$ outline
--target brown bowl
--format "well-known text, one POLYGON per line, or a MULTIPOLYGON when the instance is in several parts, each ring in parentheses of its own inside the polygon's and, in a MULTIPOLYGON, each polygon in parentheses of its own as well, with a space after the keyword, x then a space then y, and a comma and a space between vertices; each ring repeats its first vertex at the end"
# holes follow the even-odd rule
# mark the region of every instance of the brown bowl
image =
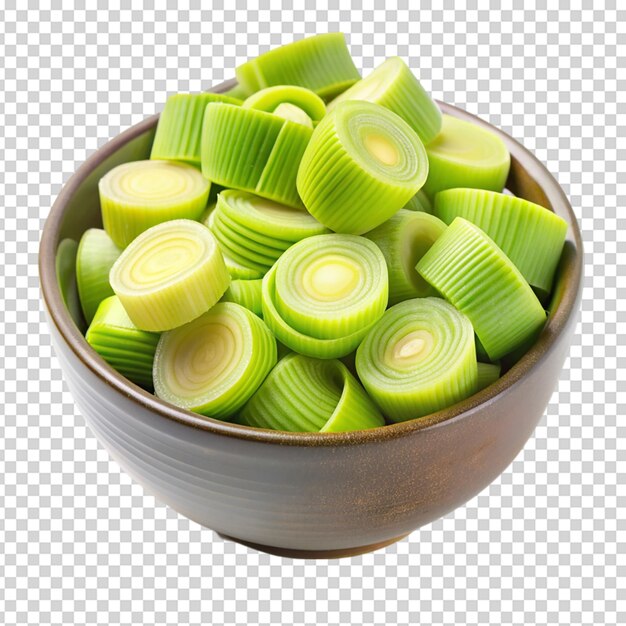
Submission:
MULTIPOLYGON (((575 216, 562 189, 539 161, 519 143, 483 121, 455 107, 440 102, 442 111, 488 128, 505 140, 513 159, 507 187, 515 194, 551 208, 569 223, 568 236, 559 267, 547 325, 532 348, 493 385, 465 401, 424 418, 365 431, 332 434, 279 432, 251 428, 206 418, 168 404, 129 382, 116 372, 91 349, 64 306, 55 272, 55 255, 60 241, 68 236, 77 240, 87 228, 101 225, 97 181, 119 163, 148 158, 158 116, 154 116, 122 133, 93 154, 66 183, 50 212, 42 235, 39 260, 42 291, 54 345, 69 387, 90 428, 118 463, 153 495, 187 517, 241 543, 276 554, 300 557, 329 557, 355 555, 385 546, 465 503, 492 482, 515 458, 538 424, 556 384, 575 328, 582 283, 582 242, 575 216)), ((231 81, 214 89, 222 92, 235 84, 231 81)))

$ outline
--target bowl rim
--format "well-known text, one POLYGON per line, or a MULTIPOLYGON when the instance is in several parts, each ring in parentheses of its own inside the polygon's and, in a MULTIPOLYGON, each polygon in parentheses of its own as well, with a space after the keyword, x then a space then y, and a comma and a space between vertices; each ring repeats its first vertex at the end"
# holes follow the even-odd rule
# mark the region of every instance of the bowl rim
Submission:
MULTIPOLYGON (((530 349, 495 383, 461 402, 424 417, 365 430, 335 433, 297 433, 255 428, 202 416, 170 404, 130 382, 106 363, 88 344, 64 305, 56 277, 55 260, 65 209, 72 196, 95 168, 128 142, 154 128, 160 115, 153 115, 116 136, 91 154, 62 187, 45 222, 40 242, 39 257, 39 270, 41 290, 49 321, 56 328, 62 339, 87 368, 114 391, 159 416, 186 426, 226 437, 280 445, 314 447, 338 447, 372 443, 402 437, 412 433, 429 431, 465 419, 509 393, 546 360, 555 347, 559 338, 578 311, 582 288, 583 248, 581 232, 573 210, 562 188, 541 162, 526 148, 503 131, 461 108, 437 100, 443 113, 472 122, 490 130, 503 139, 511 155, 535 182, 553 210, 568 222, 567 240, 573 244, 575 253, 571 280, 565 282, 558 305, 553 311, 539 337, 530 349)), ((238 84, 233 78, 209 90, 215 93, 223 93, 238 84)))

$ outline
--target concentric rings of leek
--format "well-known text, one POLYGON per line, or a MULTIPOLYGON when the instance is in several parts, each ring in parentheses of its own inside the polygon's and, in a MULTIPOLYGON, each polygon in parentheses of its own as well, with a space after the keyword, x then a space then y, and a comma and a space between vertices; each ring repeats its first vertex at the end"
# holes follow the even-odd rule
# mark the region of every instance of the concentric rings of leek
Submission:
POLYGON ((510 155, 502 139, 490 131, 470 122, 447 115, 443 115, 441 132, 426 148, 429 164, 429 174, 423 188, 424 192, 432 199, 441 190, 459 187, 469 187, 486 189, 501 192, 506 182, 510 167, 510 155))
POLYGON ((115 262, 109 276, 110 283, 134 324, 142 330, 157 331, 168 330, 189 322, 203 313, 219 300, 229 285, 230 278, 215 238, 206 226, 190 220, 173 220, 150 228, 134 240, 115 262))
POLYGON ((153 226, 169 220, 182 219, 198 220, 206 207, 211 183, 204 179, 196 167, 180 162, 153 160, 126 162, 109 171, 99 182, 99 191, 104 229, 118 247, 124 248, 141 233, 153 226))
POLYGON ((81 306, 85 319, 89 325, 93 318, 100 303, 106 298, 114 294, 109 282, 109 273, 113 264, 121 254, 121 250, 117 247, 107 233, 101 229, 92 228, 87 230, 82 236, 79 245, 76 260, 76 277, 81 306))
POLYGON ((377 246, 365 238, 348 235, 329 234, 307 238, 294 245, 278 260, 263 280, 263 315, 268 325, 282 343, 296 352, 318 358, 339 358, 353 351, 369 328, 382 314, 387 304, 388 280, 384 258, 377 246))
POLYGON ((381 106, 363 101, 347 101, 339 104, 316 128, 303 156, 298 173, 297 185, 301 198, 309 212, 320 222, 332 230, 343 233, 360 234, 371 230, 388 219, 411 199, 424 183, 428 172, 428 163, 424 147, 415 132, 398 116, 381 106))
POLYGON ((403 60, 398 57, 393 57, 388 59, 375 69, 367 76, 353 85, 329 104, 327 111, 331 112, 340 102, 351 100, 362 100, 375 103, 384 107, 400 116, 418 135, 425 145, 434 139, 441 130, 442 120, 442 115, 439 108, 417 79, 403 60))
POLYGON ((259 91, 249 97, 243 102, 242 106, 246 108, 252 108, 277 114, 277 108, 283 104, 289 104, 295 106, 300 110, 308 117, 310 121, 318 121, 322 119, 326 113, 326 107, 323 100, 312 91, 302 87, 291 85, 281 85, 266 88, 259 91))
POLYGON ((277 364, 240 413, 241 422, 251 426, 294 432, 345 432, 382 426, 384 422, 382 415, 358 382, 340 361, 315 359, 291 352, 277 364))
POLYGON ((247 191, 295 208, 302 208, 302 203, 296 190, 296 179, 299 163, 313 132, 311 128, 263 111, 222 103, 211 103, 206 108, 202 133, 202 172, 204 177, 225 187, 247 191))
POLYGON ((198 318, 185 325, 163 334, 157 347, 154 363, 154 388, 157 396, 178 406, 209 416, 221 419, 228 419, 241 408, 257 389, 276 362, 276 341, 263 322, 246 308, 232 302, 220 302, 198 318))
POLYGON ((427 415, 451 405, 473 394, 476 388, 477 374, 476 358, 472 325, 466 317, 440 298, 420 298, 402 302, 390 308, 370 330, 357 350, 356 367, 359 377, 365 388, 386 416, 394 421, 403 421, 427 415))
POLYGON ((327 33, 306 38, 266 52, 236 68, 236 76, 238 81, 248 93, 253 93, 267 87, 278 85, 297 85, 311 90, 326 100, 331 99, 359 80, 360 76, 347 47, 344 35, 340 33, 327 33))
POLYGON ((462 188, 444 190, 436 195, 435 202, 435 214, 448 225, 457 217, 462 217, 478 226, 495 242, 517 267, 529 284, 545 294, 550 292, 555 271, 560 258, 567 231, 567 222, 551 211, 539 205, 518 197, 485 190, 462 188))
POLYGON ((104 299, 99 305, 86 334, 86 340, 95 351, 116 370, 128 379, 146 389, 152 389, 152 370, 155 351, 159 338, 158 334, 141 330, 136 327, 130 319, 117 296, 113 295, 104 299))
POLYGON ((539 330, 545 322, 546 316, 543 307, 521 273, 499 247, 480 228, 458 216, 449 226, 417 264, 416 270, 452 304, 469 318, 480 341, 491 360, 496 360, 519 347, 539 330))
POLYGON ((429 214, 401 209, 392 218, 364 235, 379 247, 385 257, 389 280, 389 304, 392 305, 407 299, 437 295, 435 290, 416 272, 415 265, 447 227, 441 220, 429 214))
POLYGON ((205 108, 210 102, 224 102, 236 105, 240 105, 243 101, 223 94, 209 93, 198 94, 174 94, 168 98, 159 119, 150 157, 152 159, 182 161, 199 167, 201 162, 201 134, 205 108))

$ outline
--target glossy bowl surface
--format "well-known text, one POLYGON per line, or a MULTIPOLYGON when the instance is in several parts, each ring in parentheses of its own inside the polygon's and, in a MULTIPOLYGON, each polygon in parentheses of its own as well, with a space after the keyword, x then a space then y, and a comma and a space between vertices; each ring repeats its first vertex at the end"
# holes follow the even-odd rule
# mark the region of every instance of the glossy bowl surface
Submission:
MULTIPOLYGON (((99 179, 115 165, 148 157, 158 116, 153 116, 116 137, 93 154, 66 183, 51 210, 42 235, 39 260, 42 293, 55 349, 71 392, 92 431, 124 469, 156 497, 184 515, 230 538, 266 551, 294 557, 336 557, 361 553, 385 546, 465 503, 492 482, 516 457, 540 420, 558 379, 576 324, 582 284, 582 240, 574 214, 559 184, 530 152, 503 132, 457 107, 439 103, 444 112, 490 128, 504 139, 512 155, 512 164, 507 186, 514 194, 551 208, 569 223, 568 235, 559 267, 548 322, 534 346, 496 383, 463 402, 424 418, 366 431, 333 434, 289 433, 256 429, 205 418, 163 402, 117 374, 89 346, 64 306, 55 272, 55 254, 60 241, 68 236, 77 240, 88 227, 101 226, 97 185, 99 179)), ((234 86, 231 81, 214 89, 219 92, 234 86)))

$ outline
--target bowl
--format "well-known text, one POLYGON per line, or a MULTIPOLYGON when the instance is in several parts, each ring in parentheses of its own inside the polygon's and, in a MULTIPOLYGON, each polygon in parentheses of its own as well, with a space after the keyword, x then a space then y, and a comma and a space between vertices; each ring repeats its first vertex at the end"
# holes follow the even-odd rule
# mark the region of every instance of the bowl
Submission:
MULTIPOLYGON (((290 433, 257 429, 206 418, 166 403, 123 378, 91 349, 64 305, 55 273, 55 254, 60 241, 68 236, 77 240, 87 228, 101 226, 97 181, 119 163, 148 158, 158 116, 153 116, 117 136, 93 154, 65 184, 51 210, 41 237, 39 264, 42 292, 53 344, 69 388, 90 429, 124 470, 159 500, 189 518, 229 538, 260 550, 289 557, 323 558, 348 556, 375 550, 392 543, 464 504, 498 477, 519 453, 543 414, 559 376, 575 328, 581 292, 583 251, 580 232, 569 202, 557 182, 531 153, 503 132, 458 108, 439 102, 443 112, 483 125, 503 138, 513 157, 507 187, 514 194, 551 208, 568 222, 568 234, 558 271, 546 326, 535 344, 498 382, 460 403, 423 418, 365 431, 332 434, 290 433)), ((213 89, 221 93, 236 84, 232 80, 213 89)))

